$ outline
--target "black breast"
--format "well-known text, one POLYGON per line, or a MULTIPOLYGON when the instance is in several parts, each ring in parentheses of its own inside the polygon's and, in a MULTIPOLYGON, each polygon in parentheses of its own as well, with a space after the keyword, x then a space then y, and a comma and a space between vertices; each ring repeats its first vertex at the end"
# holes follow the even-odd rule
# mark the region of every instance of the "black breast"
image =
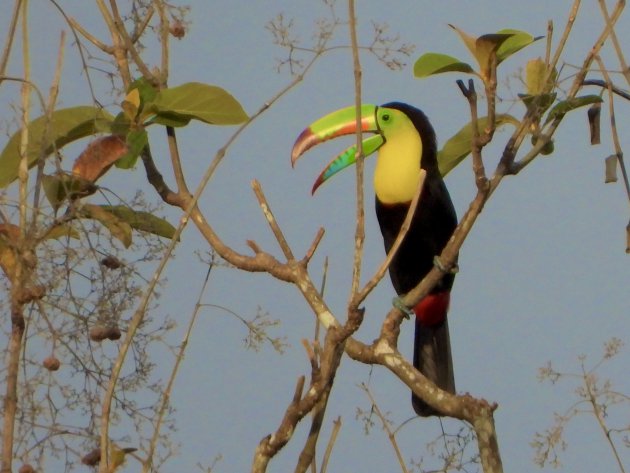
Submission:
MULTIPOLYGON (((410 227, 404 240, 389 268, 390 275, 394 288, 398 294, 405 294, 415 287, 432 268, 435 255, 439 255, 451 236, 457 224, 456 214, 447 189, 439 173, 429 171, 426 178, 421 198, 410 227)), ((376 198, 376 213, 383 237, 386 252, 390 250, 398 234, 407 213, 410 204, 383 204, 376 198)), ((452 287, 454 275, 446 275, 432 292, 440 292, 452 287)))

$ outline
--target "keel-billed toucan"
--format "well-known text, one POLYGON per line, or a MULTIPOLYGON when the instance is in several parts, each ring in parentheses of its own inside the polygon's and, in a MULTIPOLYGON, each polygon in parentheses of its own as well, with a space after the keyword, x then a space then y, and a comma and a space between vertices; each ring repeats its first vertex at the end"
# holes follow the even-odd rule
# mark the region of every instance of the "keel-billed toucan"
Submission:
MULTIPOLYGON (((398 295, 405 294, 417 285, 432 268, 436 256, 440 254, 455 229, 457 222, 455 211, 448 192, 438 168, 435 132, 424 113, 416 108, 403 103, 393 102, 382 106, 362 105, 360 125, 363 133, 374 133, 362 142, 363 155, 367 156, 377 150, 377 160, 374 176, 374 186, 376 197, 376 213, 384 241, 385 249, 388 253, 396 238, 417 190, 422 168, 426 171, 423 189, 409 229, 389 268, 390 277, 398 295)), ((455 389, 447 319, 446 317, 454 275, 448 272, 428 295, 413 308, 415 315, 414 366, 442 389, 454 393, 455 389)), ((356 107, 349 107, 330 114, 316 121, 299 136, 293 148, 291 160, 293 164, 305 151, 319 143, 343 135, 356 133, 356 107)), ((313 187, 313 192, 331 176, 356 161, 356 145, 350 147, 331 162, 320 175, 313 187)), ((414 409, 421 416, 437 415, 436 411, 415 396, 411 396, 414 409)))

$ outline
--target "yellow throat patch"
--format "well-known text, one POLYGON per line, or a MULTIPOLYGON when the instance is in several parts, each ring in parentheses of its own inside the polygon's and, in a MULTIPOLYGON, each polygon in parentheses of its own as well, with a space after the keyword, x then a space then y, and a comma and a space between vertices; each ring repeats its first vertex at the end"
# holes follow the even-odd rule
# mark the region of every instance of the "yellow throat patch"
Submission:
POLYGON ((402 112, 392 110, 396 115, 396 127, 387 128, 383 127, 386 143, 379 148, 374 176, 374 186, 376 195, 381 202, 386 204, 407 203, 413 199, 417 189, 420 172, 421 159, 423 147, 421 138, 417 130, 409 118, 402 112))

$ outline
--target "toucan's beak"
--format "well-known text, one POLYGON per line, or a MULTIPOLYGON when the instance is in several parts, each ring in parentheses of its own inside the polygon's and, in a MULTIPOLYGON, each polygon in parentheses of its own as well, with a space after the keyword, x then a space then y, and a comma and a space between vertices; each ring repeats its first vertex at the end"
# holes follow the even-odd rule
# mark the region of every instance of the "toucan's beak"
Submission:
MULTIPOLYGON (((356 107, 352 106, 331 113, 313 123, 301 133, 294 145, 291 156, 292 166, 309 149, 320 143, 340 136, 353 134, 357 133, 356 107)), ((373 153, 384 144, 385 139, 378 125, 377 118, 378 105, 365 104, 361 106, 361 121, 359 122, 362 132, 378 134, 368 137, 362 141, 362 153, 365 158, 373 153)), ((340 154, 326 166, 313 185, 312 194, 316 191, 318 187, 332 176, 343 169, 355 163, 356 159, 357 148, 356 143, 340 154)))

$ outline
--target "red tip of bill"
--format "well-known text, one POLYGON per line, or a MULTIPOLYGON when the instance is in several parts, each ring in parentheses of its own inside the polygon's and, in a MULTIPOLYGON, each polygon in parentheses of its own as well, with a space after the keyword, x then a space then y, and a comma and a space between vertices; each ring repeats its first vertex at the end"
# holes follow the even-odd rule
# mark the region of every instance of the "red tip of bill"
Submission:
POLYGON ((293 147, 291 155, 291 161, 293 167, 298 158, 309 149, 321 142, 321 139, 310 130, 310 128, 306 128, 299 136, 296 141, 293 147))
POLYGON ((314 183, 311 192, 311 194, 314 195, 314 194, 319 187, 324 181, 323 175, 324 173, 322 172, 314 183))

